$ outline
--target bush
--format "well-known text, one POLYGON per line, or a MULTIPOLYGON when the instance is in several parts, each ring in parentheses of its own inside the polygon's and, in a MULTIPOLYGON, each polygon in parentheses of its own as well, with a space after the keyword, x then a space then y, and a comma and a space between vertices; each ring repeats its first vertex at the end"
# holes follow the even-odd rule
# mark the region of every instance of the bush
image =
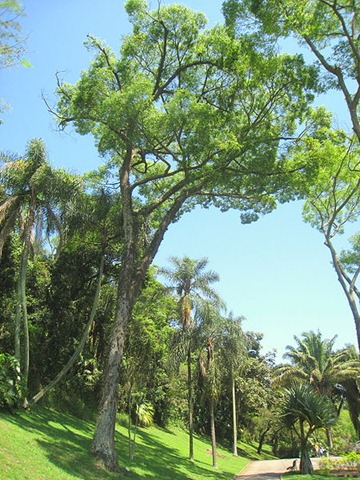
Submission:
POLYGON ((14 356, 7 354, 0 354, 0 410, 13 410, 19 407, 21 403, 22 393, 20 371, 19 363, 14 356))
POLYGON ((333 470, 337 470, 346 471, 348 470, 360 472, 360 455, 355 452, 351 452, 348 454, 340 458, 336 459, 325 458, 321 460, 320 465, 321 470, 327 473, 333 470))

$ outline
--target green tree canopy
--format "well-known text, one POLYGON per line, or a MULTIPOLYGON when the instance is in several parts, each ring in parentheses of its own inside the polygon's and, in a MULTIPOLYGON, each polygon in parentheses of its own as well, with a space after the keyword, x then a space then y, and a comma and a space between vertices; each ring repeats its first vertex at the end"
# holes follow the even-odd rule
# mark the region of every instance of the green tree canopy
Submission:
POLYGON ((223 9, 229 26, 234 30, 243 28, 245 22, 252 28, 254 38, 262 43, 293 36, 303 46, 307 46, 312 53, 317 64, 323 72, 323 84, 328 88, 339 90, 342 94, 350 116, 354 132, 360 142, 360 125, 358 116, 360 96, 360 43, 359 28, 360 6, 358 2, 353 0, 344 0, 340 2, 332 0, 225 0, 223 4, 223 9))

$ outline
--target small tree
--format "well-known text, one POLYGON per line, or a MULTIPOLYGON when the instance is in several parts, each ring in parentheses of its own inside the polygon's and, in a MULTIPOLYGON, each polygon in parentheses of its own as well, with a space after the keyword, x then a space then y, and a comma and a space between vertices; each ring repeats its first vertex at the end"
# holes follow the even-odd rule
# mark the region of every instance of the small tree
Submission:
POLYGON ((300 448, 300 472, 303 474, 312 474, 314 470, 310 459, 309 452, 310 447, 309 440, 312 434, 317 430, 322 428, 329 427, 335 423, 337 417, 335 408, 327 397, 319 394, 312 389, 310 385, 294 383, 292 386, 284 390, 284 397, 280 405, 280 417, 281 421, 285 426, 293 431, 299 440, 300 448))

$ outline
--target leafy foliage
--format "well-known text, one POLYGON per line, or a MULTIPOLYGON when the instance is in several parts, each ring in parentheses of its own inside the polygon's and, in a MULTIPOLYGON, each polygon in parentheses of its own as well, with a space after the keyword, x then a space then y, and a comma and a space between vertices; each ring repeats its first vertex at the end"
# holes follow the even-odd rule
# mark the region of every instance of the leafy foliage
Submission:
POLYGON ((16 358, 8 354, 1 353, 0 356, 0 410, 14 410, 20 406, 22 397, 22 388, 21 381, 19 364, 16 358))

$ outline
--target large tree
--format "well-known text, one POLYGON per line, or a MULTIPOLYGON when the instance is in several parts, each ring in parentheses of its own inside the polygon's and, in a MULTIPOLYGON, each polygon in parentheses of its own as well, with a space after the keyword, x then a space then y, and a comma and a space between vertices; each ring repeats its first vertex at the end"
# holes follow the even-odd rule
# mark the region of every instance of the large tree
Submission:
POLYGON ((144 0, 128 0, 126 7, 133 25, 133 33, 124 38, 119 58, 107 47, 92 37, 87 43, 96 53, 95 59, 75 85, 59 82, 58 91, 60 99, 56 113, 61 128, 71 123, 80 134, 93 133, 100 152, 108 157, 109 175, 114 174, 121 196, 121 208, 124 243, 118 280, 117 307, 110 340, 108 360, 104 375, 103 391, 92 450, 111 469, 117 469, 114 435, 118 393, 118 373, 123 351, 125 331, 148 269, 170 224, 198 204, 206 206, 214 205, 222 209, 237 208, 244 212, 244 219, 250 221, 275 207, 274 193, 282 186, 287 172, 297 169, 301 165, 289 165, 278 153, 278 148, 295 131, 297 118, 304 113, 315 78, 311 69, 305 68, 302 59, 297 56, 261 55, 251 41, 244 38, 236 40, 230 37, 225 27, 219 26, 205 31, 205 17, 180 5, 162 6, 152 13, 144 0))

